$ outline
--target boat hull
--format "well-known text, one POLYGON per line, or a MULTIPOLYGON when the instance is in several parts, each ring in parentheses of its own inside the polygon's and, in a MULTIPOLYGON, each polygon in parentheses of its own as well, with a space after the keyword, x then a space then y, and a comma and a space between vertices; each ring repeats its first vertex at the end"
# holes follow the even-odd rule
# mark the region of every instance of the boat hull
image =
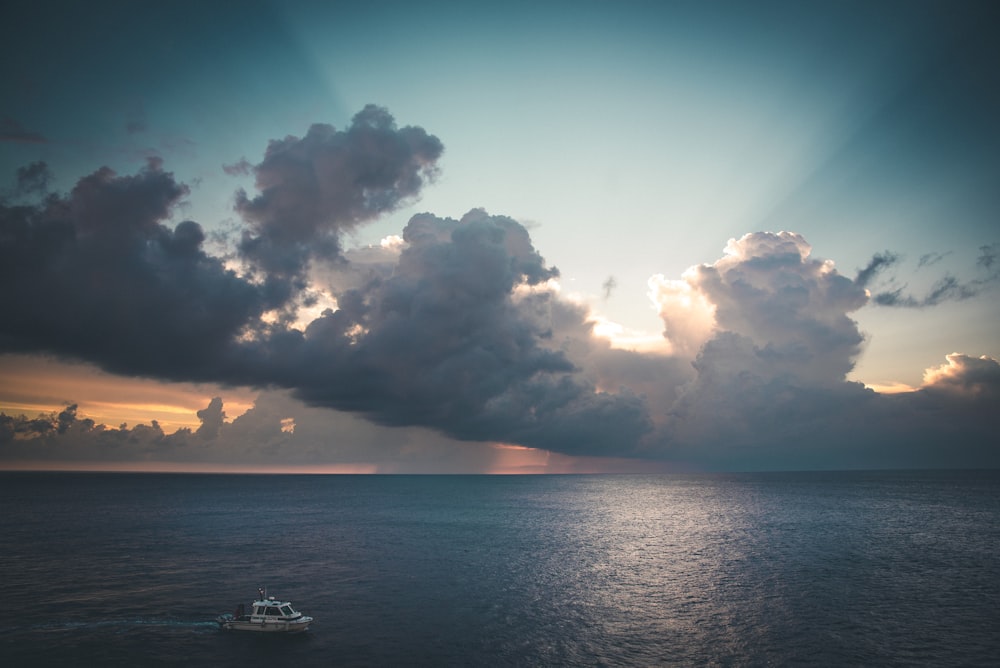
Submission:
POLYGON ((238 619, 227 615, 217 618, 221 630, 241 631, 267 633, 299 633, 307 630, 313 621, 311 617, 302 617, 292 620, 265 620, 264 622, 238 619))

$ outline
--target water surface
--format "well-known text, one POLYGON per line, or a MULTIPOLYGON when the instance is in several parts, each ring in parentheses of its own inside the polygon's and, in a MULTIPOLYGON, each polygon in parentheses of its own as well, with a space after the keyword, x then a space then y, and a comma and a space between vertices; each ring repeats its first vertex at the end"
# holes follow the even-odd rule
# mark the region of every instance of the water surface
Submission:
POLYGON ((547 665, 994 665, 1000 644, 994 621, 1000 600, 1000 475, 996 472, 880 472, 666 476, 250 476, 60 473, 0 473, 0 564, 6 601, 0 650, 10 665, 232 665, 274 660, 284 665, 500 666, 547 665), (262 584, 318 621, 301 636, 275 637, 219 632, 211 620, 250 598, 262 584))

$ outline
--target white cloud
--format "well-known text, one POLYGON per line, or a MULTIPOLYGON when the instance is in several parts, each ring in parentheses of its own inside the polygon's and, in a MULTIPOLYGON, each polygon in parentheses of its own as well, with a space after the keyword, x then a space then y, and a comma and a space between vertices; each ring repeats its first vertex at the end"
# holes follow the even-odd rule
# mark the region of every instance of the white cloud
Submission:
POLYGON ((649 278, 650 297, 658 309, 659 314, 664 324, 663 336, 671 345, 674 354, 693 358, 715 330, 715 306, 703 292, 696 285, 697 268, 693 267, 683 274, 681 280, 666 279, 661 273, 649 278))

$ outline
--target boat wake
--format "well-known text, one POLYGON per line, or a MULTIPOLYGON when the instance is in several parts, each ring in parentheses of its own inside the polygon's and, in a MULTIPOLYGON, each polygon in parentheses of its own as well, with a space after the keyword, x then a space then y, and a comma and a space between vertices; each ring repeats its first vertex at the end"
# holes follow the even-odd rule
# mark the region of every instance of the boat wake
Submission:
POLYGON ((58 621, 35 625, 26 630, 49 632, 67 632, 105 628, 124 631, 153 627, 187 629, 205 631, 214 631, 218 629, 217 623, 213 621, 190 621, 160 618, 138 618, 134 619, 114 619, 87 621, 58 621))

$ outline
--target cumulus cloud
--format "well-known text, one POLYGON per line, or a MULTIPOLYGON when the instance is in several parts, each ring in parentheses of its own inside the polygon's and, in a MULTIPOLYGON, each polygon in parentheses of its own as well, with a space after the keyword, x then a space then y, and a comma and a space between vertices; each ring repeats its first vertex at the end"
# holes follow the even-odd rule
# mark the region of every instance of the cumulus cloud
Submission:
POLYGON ((602 393, 580 375, 564 353, 548 345, 553 327, 548 306, 555 295, 542 289, 525 296, 517 292, 520 287, 539 286, 558 275, 533 248, 527 230, 512 219, 475 210, 458 220, 422 214, 412 218, 402 236, 407 243, 391 276, 338 295, 339 309, 314 321, 305 332, 296 394, 309 403, 362 412, 381 424, 430 426, 458 439, 503 441, 532 446, 587 451, 633 447, 647 427, 645 408, 639 398, 616 390, 602 393), (316 360, 329 360, 328 368, 341 375, 336 381, 312 371, 316 360))
POLYGON ((840 381, 853 367, 853 360, 859 351, 864 338, 848 314, 867 302, 866 292, 854 282, 838 273, 831 262, 812 258, 810 246, 800 234, 759 232, 728 241, 723 258, 712 264, 699 265, 686 272, 681 283, 657 279, 650 285, 666 326, 665 335, 687 353, 700 351, 709 333, 734 332, 745 339, 772 374, 782 374, 814 381, 840 381))
POLYGON ((81 179, 67 196, 51 196, 35 206, 0 206, 0 283, 20 288, 0 293, 0 309, 15 316, 0 321, 0 341, 5 352, 47 352, 93 361, 111 371, 168 378, 207 379, 218 373, 218 355, 244 327, 255 321, 269 305, 258 287, 234 275, 219 259, 206 254, 202 247, 205 236, 200 224, 186 220, 171 227, 166 224, 175 206, 187 193, 187 187, 177 181, 153 159, 138 174, 122 176, 105 167, 81 179))
POLYGON ((987 356, 973 357, 958 353, 952 353, 947 356, 947 363, 927 370, 924 375, 924 388, 980 396, 990 396, 1000 399, 1000 362, 987 356))
POLYGON ((852 280, 840 274, 831 262, 813 258, 810 247, 801 236, 790 233, 753 233, 728 243, 724 257, 714 263, 691 268, 680 282, 654 277, 651 295, 660 307, 667 337, 683 343, 675 346, 679 354, 689 354, 697 346, 692 364, 697 375, 682 387, 676 401, 653 408, 652 412, 670 416, 656 435, 660 455, 713 468, 842 468, 904 466, 994 465, 1000 461, 1000 451, 987 434, 998 426, 997 411, 982 397, 993 396, 1000 383, 991 373, 996 362, 951 355, 948 366, 928 375, 924 389, 886 397, 844 379, 860 353, 864 337, 850 314, 869 302, 864 286, 879 269, 896 261, 893 253, 880 254, 852 280), (975 404, 942 396, 943 389, 977 387, 975 404), (957 447, 954 432, 967 434, 967 440, 957 447), (973 377, 982 379, 986 386, 970 385, 973 377), (943 416, 962 419, 958 428, 943 416))
POLYGON ((223 409, 222 398, 216 397, 211 400, 208 406, 204 409, 197 411, 196 415, 201 422, 201 425, 195 433, 198 436, 204 439, 210 439, 216 437, 225 422, 226 415, 223 409))
POLYGON ((693 358, 713 333, 715 326, 715 306, 706 294, 699 289, 695 282, 697 268, 691 267, 680 280, 666 278, 661 274, 655 275, 649 279, 649 295, 656 306, 664 326, 663 334, 676 354, 689 358, 693 358))
POLYGON ((271 276, 300 276, 311 258, 333 258, 340 254, 340 233, 394 209, 417 195, 426 181, 434 176, 437 160, 443 152, 443 145, 437 138, 414 126, 398 128, 393 117, 384 108, 369 105, 356 115, 347 129, 340 131, 327 124, 313 124, 303 138, 291 136, 270 142, 262 162, 253 167, 258 193, 252 197, 241 191, 237 194, 236 208, 250 225, 241 243, 241 251, 246 259, 271 276))
POLYGON ((0 412, 0 456, 4 461, 23 462, 115 462, 119 461, 138 462, 159 458, 157 454, 187 440, 191 434, 188 429, 167 436, 154 419, 149 425, 141 424, 130 429, 125 424, 115 429, 96 424, 90 419, 77 417, 77 406, 73 404, 59 412, 30 419, 24 416, 10 416, 0 412))

